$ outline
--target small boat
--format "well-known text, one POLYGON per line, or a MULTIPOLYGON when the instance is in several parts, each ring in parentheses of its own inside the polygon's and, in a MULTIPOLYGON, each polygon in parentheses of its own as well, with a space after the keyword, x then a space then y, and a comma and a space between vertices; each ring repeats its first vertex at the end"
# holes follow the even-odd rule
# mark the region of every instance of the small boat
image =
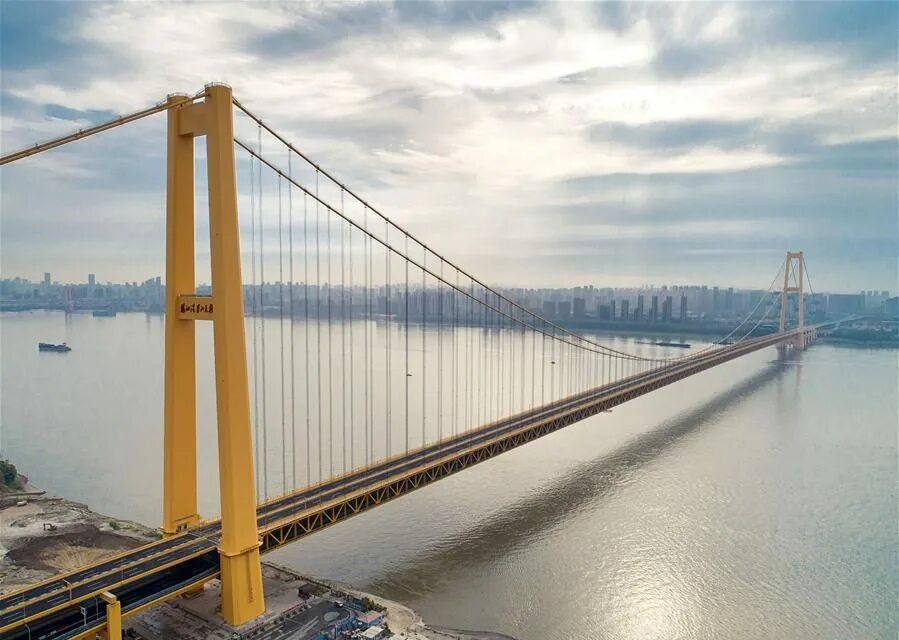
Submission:
POLYGON ((72 349, 64 342, 59 344, 47 343, 39 342, 38 347, 39 351, 54 352, 62 352, 60 353, 70 352, 72 349))
POLYGON ((691 345, 688 343, 663 342, 655 342, 656 346, 670 347, 683 348, 691 348, 691 345))
POLYGON ((93 317, 115 317, 117 313, 115 309, 99 309, 93 311, 93 317))

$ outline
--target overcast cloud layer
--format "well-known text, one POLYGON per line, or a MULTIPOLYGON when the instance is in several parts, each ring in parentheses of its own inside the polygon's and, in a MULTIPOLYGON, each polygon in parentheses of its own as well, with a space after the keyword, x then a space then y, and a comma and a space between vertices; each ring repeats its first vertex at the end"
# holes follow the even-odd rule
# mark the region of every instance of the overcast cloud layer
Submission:
MULTIPOLYGON (((401 3, 279 4, 257 3, 0 3, 3 152, 152 103, 173 92, 195 92, 210 80, 228 82, 242 101, 393 218, 484 279, 503 285, 694 283, 765 287, 787 248, 805 250, 815 288, 828 290, 897 289, 897 3, 831 3, 659 4, 401 3)), ((104 280, 141 280, 164 272, 164 115, 6 168, 2 172, 2 267, 4 277, 54 272, 54 279, 83 281, 90 270, 104 280)))

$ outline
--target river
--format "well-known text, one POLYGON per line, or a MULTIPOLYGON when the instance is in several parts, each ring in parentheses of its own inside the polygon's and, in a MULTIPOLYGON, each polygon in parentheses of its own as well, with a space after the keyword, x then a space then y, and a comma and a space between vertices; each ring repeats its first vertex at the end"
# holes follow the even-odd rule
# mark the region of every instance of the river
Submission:
MULTIPOLYGON (((410 605, 432 624, 503 632, 524 640, 767 638, 864 640, 895 637, 897 589, 897 351, 814 344, 804 353, 782 359, 770 348, 690 378, 599 415, 273 553, 271 558, 303 572, 342 581, 410 605)), ((161 515, 163 318, 136 313, 104 318, 48 312, 0 315, 0 447, 37 485, 118 517, 158 524, 161 515), (38 353, 37 341, 67 341, 74 349, 68 354, 38 353)), ((219 512, 209 330, 199 331, 199 468, 201 509, 206 516, 219 512)), ((303 479, 305 459, 283 461, 274 437, 266 464, 303 479)), ((652 350, 634 337, 602 337, 617 348, 652 350)), ((267 319, 271 349, 277 349, 278 320, 267 319)), ((353 438, 347 448, 364 456, 353 438)), ((280 367, 278 359, 269 357, 267 367, 280 367)))

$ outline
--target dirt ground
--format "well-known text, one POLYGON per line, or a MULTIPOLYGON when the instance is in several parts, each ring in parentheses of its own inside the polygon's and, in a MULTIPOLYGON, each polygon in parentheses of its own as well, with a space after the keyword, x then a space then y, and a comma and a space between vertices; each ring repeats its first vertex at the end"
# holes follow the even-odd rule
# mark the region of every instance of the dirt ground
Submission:
POLYGON ((137 546, 138 541, 111 532, 101 531, 96 525, 87 524, 80 526, 73 526, 58 535, 50 535, 33 538, 17 539, 7 551, 6 558, 17 566, 39 571, 55 572, 71 570, 96 561, 117 551, 125 550, 137 546))
POLYGON ((0 593, 11 591, 67 570, 93 562, 104 557, 148 542, 158 537, 158 532, 133 522, 118 520, 90 511, 87 506, 59 498, 32 493, 20 497, 27 502, 23 505, 17 505, 15 500, 7 500, 0 510, 0 593))

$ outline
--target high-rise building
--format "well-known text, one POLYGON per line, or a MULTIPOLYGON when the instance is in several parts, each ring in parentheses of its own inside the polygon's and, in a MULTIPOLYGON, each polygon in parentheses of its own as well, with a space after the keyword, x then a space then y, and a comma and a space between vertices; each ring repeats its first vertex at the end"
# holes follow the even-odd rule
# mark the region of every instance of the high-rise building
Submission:
POLYGON ((610 301, 610 319, 614 320, 616 317, 616 302, 614 299, 610 301))
POLYGON ((666 296, 663 302, 662 317, 663 322, 667 323, 671 322, 672 316, 672 296, 666 296))
POLYGON ((44 285, 49 286, 51 283, 51 276, 50 272, 45 272, 44 275, 44 279, 43 281, 44 285))
POLYGON ((864 296, 860 294, 829 294, 827 304, 827 313, 842 313, 847 314, 860 312, 864 310, 864 296))
POLYGON ((571 306, 572 306, 570 301, 560 301, 558 304, 558 313, 559 317, 563 318, 567 318, 571 316, 571 306))
POLYGON ((626 299, 621 302, 621 310, 620 314, 621 320, 626 321, 629 319, 629 300, 626 299))
POLYGON ((680 312, 679 317, 681 322, 686 322, 687 316, 687 296, 682 294, 680 302, 680 312))
POLYGON ((658 322, 658 295, 653 295, 651 299, 651 305, 650 318, 651 322, 658 322))
POLYGON ((88 277, 88 284, 91 286, 95 286, 96 282, 96 278, 95 274, 89 272, 88 277))
POLYGON ((586 317, 586 299, 579 297, 575 297, 573 300, 573 314, 575 318, 582 319, 586 317))
POLYGON ((548 317, 554 317, 556 313, 556 302, 551 300, 544 300, 542 304, 543 314, 548 317))
POLYGON ((644 295, 637 295, 637 303, 635 313, 635 319, 638 321, 642 321, 644 318, 644 295))

